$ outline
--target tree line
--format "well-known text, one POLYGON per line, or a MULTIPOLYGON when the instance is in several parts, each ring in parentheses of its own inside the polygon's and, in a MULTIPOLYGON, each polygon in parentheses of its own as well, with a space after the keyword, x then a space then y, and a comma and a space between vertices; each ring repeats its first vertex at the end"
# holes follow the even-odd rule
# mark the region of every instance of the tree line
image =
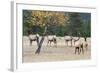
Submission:
POLYGON ((69 12, 63 12, 49 11, 45 11, 29 10, 23 10, 23 35, 35 34, 38 33, 39 35, 43 35, 44 31, 45 31, 45 27, 47 27, 46 32, 45 34, 50 35, 64 36, 67 35, 77 36, 86 37, 91 37, 91 14, 89 13, 85 13, 69 12), (80 36, 79 34, 80 32, 80 36))

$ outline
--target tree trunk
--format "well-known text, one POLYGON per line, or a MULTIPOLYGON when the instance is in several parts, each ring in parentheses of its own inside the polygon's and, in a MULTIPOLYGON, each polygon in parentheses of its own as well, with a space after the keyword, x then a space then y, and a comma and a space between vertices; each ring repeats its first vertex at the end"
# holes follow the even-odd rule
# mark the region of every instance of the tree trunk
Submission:
POLYGON ((43 43, 44 39, 45 36, 42 36, 41 40, 38 45, 38 49, 36 50, 35 54, 39 54, 43 43))
POLYGON ((39 54, 41 50, 42 45, 45 38, 46 30, 47 32, 47 28, 46 26, 42 37, 40 41, 41 42, 37 41, 38 47, 35 53, 35 54, 39 54))

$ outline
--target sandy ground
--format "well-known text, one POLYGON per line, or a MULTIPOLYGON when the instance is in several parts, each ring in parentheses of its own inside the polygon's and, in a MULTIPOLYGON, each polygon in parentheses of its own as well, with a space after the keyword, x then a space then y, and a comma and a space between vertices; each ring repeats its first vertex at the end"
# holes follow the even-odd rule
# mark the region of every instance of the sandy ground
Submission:
MULTIPOLYGON (((23 52, 22 56, 23 58, 23 62, 26 62, 24 63, 29 62, 27 63, 32 62, 46 62, 50 61, 48 62, 53 61, 60 61, 75 60, 84 60, 92 58, 91 57, 91 43, 90 45, 91 41, 89 37, 88 40, 88 48, 87 52, 85 48, 83 49, 85 50, 84 54, 81 53, 80 55, 76 54, 75 53, 75 48, 73 45, 71 48, 70 43, 70 41, 68 44, 69 46, 66 45, 63 37, 57 37, 57 48, 55 47, 53 43, 52 44, 51 48, 49 44, 47 47, 47 39, 45 38, 44 42, 41 49, 41 53, 39 54, 35 54, 35 52, 37 48, 37 44, 34 40, 31 47, 31 44, 30 46, 29 40, 27 36, 24 36, 23 39, 23 52)), ((83 41, 83 38, 81 38, 81 41, 83 41)))

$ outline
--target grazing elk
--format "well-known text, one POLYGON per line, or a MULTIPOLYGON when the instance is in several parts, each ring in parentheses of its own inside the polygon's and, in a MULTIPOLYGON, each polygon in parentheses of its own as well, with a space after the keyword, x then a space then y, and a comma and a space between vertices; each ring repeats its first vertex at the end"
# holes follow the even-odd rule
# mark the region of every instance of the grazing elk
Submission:
POLYGON ((57 47, 57 40, 56 35, 48 35, 47 38, 47 47, 49 43, 51 47, 51 43, 53 42, 55 44, 53 45, 57 47))
POLYGON ((72 36, 66 36, 64 37, 65 41, 65 45, 67 42, 67 47, 68 45, 69 40, 71 43, 71 47, 72 45, 72 38, 73 40, 72 36))
POLYGON ((33 35, 31 33, 29 36, 30 44, 31 46, 33 41, 39 42, 39 34, 33 35))

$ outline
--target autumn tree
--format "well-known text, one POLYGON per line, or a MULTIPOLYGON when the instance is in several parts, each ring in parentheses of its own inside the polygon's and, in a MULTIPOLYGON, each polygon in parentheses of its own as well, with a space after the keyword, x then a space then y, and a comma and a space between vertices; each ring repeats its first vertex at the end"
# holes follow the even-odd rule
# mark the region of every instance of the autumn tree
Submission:
MULTIPOLYGON (((67 17, 65 20, 65 17, 64 12, 58 12, 44 11, 32 11, 33 20, 34 24, 32 25, 39 25, 40 27, 44 27, 44 31, 42 35, 42 37, 39 43, 39 45, 35 53, 37 54, 38 53, 39 55, 41 48, 42 44, 45 38, 45 35, 49 33, 50 33, 52 27, 53 28, 57 26, 62 26, 66 23, 64 22, 67 21, 67 17)), ((52 33, 56 34, 55 29, 52 29, 52 33)))

